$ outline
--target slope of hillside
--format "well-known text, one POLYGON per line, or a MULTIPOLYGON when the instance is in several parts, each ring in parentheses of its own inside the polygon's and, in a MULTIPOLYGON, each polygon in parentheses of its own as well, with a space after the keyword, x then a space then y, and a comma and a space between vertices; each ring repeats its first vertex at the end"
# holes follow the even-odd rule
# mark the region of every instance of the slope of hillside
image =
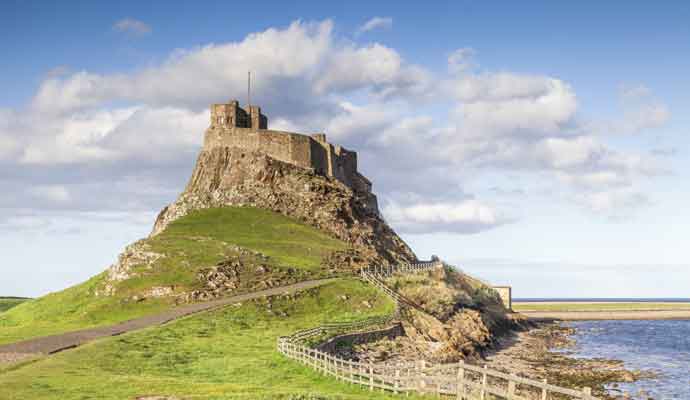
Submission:
POLYGON ((343 279, 322 287, 295 294, 253 301, 186 318, 167 325, 102 340, 4 372, 0 372, 0 398, 35 399, 80 399, 87 398, 110 399, 134 399, 140 396, 163 395, 184 399, 275 398, 364 399, 393 397, 367 391, 318 374, 282 356, 274 349, 279 336, 326 322, 354 321, 373 316, 386 315, 393 311, 394 304, 378 290, 353 279, 343 279))
POLYGON ((294 219, 270 211, 247 207, 226 207, 194 211, 172 223, 160 234, 130 245, 110 269, 77 286, 24 303, 0 315, 0 344, 40 336, 113 323, 152 313, 180 304, 258 290, 338 273, 329 262, 329 258, 347 249, 346 244, 294 219))
POLYGON ((10 297, 0 297, 0 313, 1 313, 10 309, 24 302, 30 300, 26 298, 10 297))
POLYGON ((452 363, 462 360, 475 360, 481 357, 482 352, 492 347, 498 337, 512 330, 517 330, 527 327, 528 323, 521 315, 511 313, 505 309, 498 293, 478 280, 451 267, 447 267, 416 274, 394 274, 386 280, 386 284, 405 298, 418 306, 418 309, 408 309, 403 312, 404 334, 392 339, 385 338, 375 342, 368 343, 353 349, 343 348, 344 352, 358 359, 377 362, 386 361, 415 361, 421 357, 429 361, 440 363, 452 363))
POLYGON ((347 261, 360 266, 373 265, 389 265, 415 261, 416 257, 412 251, 375 210, 368 206, 370 193, 351 188, 336 179, 318 174, 314 171, 276 160, 259 151, 249 151, 234 147, 215 147, 202 149, 187 187, 175 202, 164 209, 158 216, 152 235, 158 234, 171 222, 193 210, 223 206, 251 205, 255 207, 274 211, 301 221, 347 243, 352 247, 357 259, 347 261))

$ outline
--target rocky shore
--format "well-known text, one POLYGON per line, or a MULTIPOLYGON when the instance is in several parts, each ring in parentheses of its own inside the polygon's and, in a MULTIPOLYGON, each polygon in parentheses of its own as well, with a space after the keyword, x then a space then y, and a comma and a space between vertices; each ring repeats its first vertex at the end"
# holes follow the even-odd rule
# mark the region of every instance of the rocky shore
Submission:
MULTIPOLYGON (((587 359, 573 358, 571 349, 576 345, 571 337, 576 330, 557 322, 547 323, 535 323, 534 329, 508 335, 498 339, 495 348, 485 353, 485 360, 490 368, 506 372, 510 372, 533 379, 544 380, 560 386, 574 388, 591 387, 594 395, 603 399, 630 399, 629 394, 616 392, 617 384, 653 377, 651 373, 643 371, 633 371, 625 369, 622 361, 601 358, 587 359)), ((652 399, 643 393, 636 393, 634 398, 652 399)))

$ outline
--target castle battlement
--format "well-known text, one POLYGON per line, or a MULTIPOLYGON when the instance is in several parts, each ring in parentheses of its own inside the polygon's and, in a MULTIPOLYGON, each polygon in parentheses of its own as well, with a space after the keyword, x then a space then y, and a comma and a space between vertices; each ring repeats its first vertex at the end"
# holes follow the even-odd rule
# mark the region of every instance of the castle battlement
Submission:
POLYGON ((272 130, 268 129, 268 120, 258 106, 249 106, 247 111, 239 106, 239 101, 233 100, 226 104, 212 104, 211 109, 211 123, 205 135, 204 148, 209 149, 217 147, 235 147, 253 151, 260 151, 275 159, 301 167, 311 169, 322 175, 335 178, 359 193, 368 194, 371 198, 371 206, 378 212, 375 196, 371 192, 371 182, 357 171, 357 153, 327 142, 325 132, 308 135, 298 133, 272 130))
POLYGON ((261 113, 260 107, 256 106, 249 106, 247 111, 240 107, 238 100, 233 100, 226 104, 213 104, 211 107, 211 125, 260 129, 267 129, 267 117, 261 113))

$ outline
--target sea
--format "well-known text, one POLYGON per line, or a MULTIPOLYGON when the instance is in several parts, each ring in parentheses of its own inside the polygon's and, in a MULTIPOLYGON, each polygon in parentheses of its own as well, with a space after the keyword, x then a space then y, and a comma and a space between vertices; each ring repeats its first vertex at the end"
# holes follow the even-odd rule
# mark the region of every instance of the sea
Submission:
POLYGON ((616 388, 612 385, 608 388, 612 394, 623 395, 627 393, 632 399, 679 400, 690 400, 690 320, 648 320, 642 321, 608 320, 606 321, 574 321, 566 324, 576 328, 574 357, 615 359, 623 361, 627 369, 644 370, 654 372, 658 377, 630 383, 619 383, 616 388))
MULTIPOLYGON (((631 399, 680 400, 690 400, 690 320, 605 320, 603 321, 572 321, 564 324, 576 328, 576 333, 573 337, 576 342, 575 348, 568 350, 571 356, 583 358, 602 358, 622 360, 627 369, 652 371, 657 377, 630 383, 620 383, 607 387, 612 395, 623 396, 627 394, 631 399)), ((570 302, 676 302, 689 303, 690 299, 668 298, 618 298, 556 299, 535 298, 531 299, 515 299, 515 301, 570 302)))

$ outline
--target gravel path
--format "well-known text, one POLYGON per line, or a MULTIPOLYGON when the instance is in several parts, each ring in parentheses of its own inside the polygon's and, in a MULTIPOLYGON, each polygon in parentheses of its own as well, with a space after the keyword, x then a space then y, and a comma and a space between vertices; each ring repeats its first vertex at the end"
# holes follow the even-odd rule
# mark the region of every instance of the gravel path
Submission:
POLYGON ((138 318, 113 325, 70 332, 67 333, 36 338, 0 346, 0 361, 4 356, 15 355, 11 358, 17 357, 17 354, 50 354, 69 349, 99 338, 118 335, 143 328, 164 324, 170 321, 199 312, 206 311, 227 305, 267 296, 271 296, 317 287, 331 282, 336 279, 321 279, 302 282, 295 284, 220 299, 208 302, 191 304, 175 308, 162 313, 138 318))

